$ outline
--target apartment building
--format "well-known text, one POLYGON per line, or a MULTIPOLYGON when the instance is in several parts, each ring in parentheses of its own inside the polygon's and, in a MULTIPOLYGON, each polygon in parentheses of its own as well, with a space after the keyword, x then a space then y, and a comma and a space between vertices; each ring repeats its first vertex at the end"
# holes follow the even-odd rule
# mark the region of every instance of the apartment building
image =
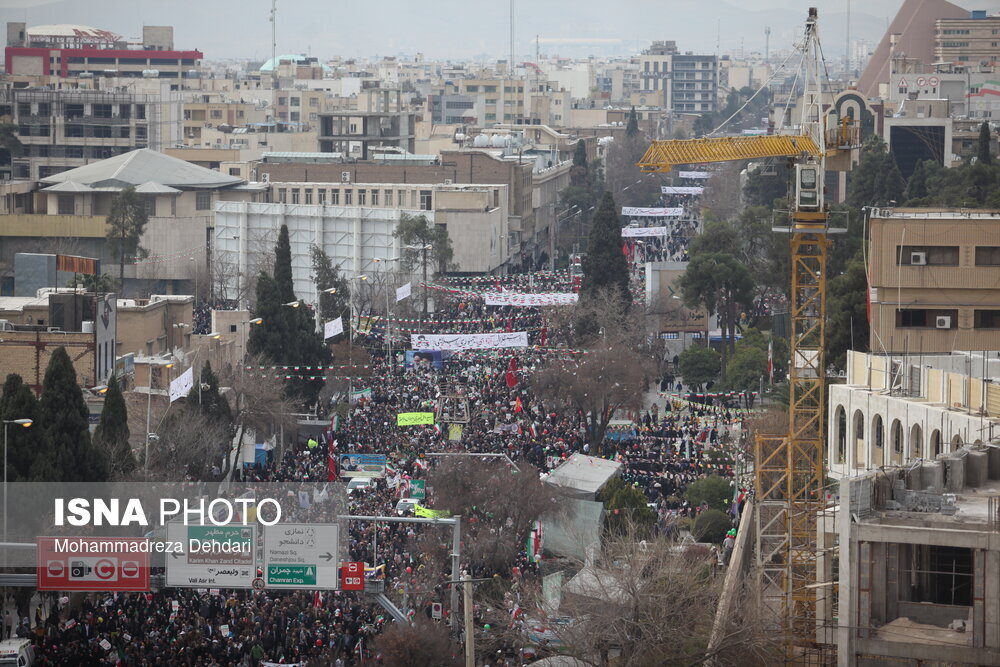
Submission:
POLYGON ((934 42, 934 51, 935 63, 970 63, 976 65, 984 63, 995 63, 1000 55, 1000 16, 988 16, 984 10, 974 10, 966 18, 939 18, 935 21, 934 42))
POLYGON ((872 349, 891 354, 947 353, 953 350, 998 350, 1000 344, 1000 211, 956 209, 896 209, 874 209, 869 218, 869 236, 871 257, 870 326, 872 349))
POLYGON ((915 354, 894 356, 850 351, 848 355, 846 384, 830 384, 828 391, 827 458, 829 474, 833 477, 846 477, 892 465, 907 466, 953 453, 966 444, 981 445, 1000 437, 1000 386, 990 379, 1000 376, 1000 355, 996 352, 959 352, 941 355, 915 354))
POLYGON ((142 148, 158 149, 175 137, 179 127, 172 122, 179 112, 179 103, 158 95, 136 93, 125 90, 58 90, 38 88, 16 89, 0 90, 0 115, 11 114, 13 124, 18 125, 18 136, 24 148, 24 156, 12 159, 12 176, 16 179, 40 180, 70 169, 142 148))
POLYGON ((322 248, 347 278, 372 277, 386 270, 387 259, 401 255, 400 240, 392 235, 403 217, 424 215, 431 224, 445 226, 454 248, 454 261, 462 272, 493 272, 505 266, 511 259, 507 184, 475 185, 414 184, 375 182, 277 182, 271 177, 267 202, 218 202, 215 214, 215 246, 219 264, 226 266, 217 277, 226 296, 242 302, 247 298, 246 276, 257 275, 263 249, 272 248, 281 225, 288 225, 292 256, 292 271, 296 296, 314 304, 318 298, 311 276, 310 247, 314 244, 322 248))
POLYGON ((183 105, 183 130, 184 144, 190 146, 204 146, 207 131, 221 126, 242 127, 264 123, 268 120, 269 112, 266 106, 234 100, 228 95, 217 93, 206 93, 200 92, 188 96, 183 105))
POLYGON ((172 26, 143 26, 142 43, 129 43, 125 38, 112 32, 87 26, 62 24, 39 26, 28 28, 25 23, 8 22, 5 55, 5 72, 10 75, 58 76, 62 78, 115 76, 124 77, 146 77, 178 79, 199 68, 203 53, 196 50, 174 51, 172 26))
POLYGON ((640 95, 651 92, 655 99, 647 99, 643 104, 662 104, 676 112, 703 113, 716 111, 718 107, 719 84, 718 63, 715 55, 695 55, 690 52, 678 53, 676 47, 670 48, 668 42, 659 47, 645 51, 639 58, 640 95))
POLYGON ((365 89, 365 104, 356 110, 318 113, 319 129, 319 152, 338 153, 354 159, 367 160, 373 157, 375 147, 398 147, 412 154, 415 146, 415 130, 416 116, 404 109, 401 91, 392 89, 381 89, 376 83, 365 89))

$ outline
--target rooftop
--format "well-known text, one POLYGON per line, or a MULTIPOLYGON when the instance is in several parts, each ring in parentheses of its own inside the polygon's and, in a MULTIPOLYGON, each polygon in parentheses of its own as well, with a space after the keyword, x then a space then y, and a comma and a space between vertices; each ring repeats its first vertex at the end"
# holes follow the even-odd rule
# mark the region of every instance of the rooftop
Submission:
POLYGON ((229 187, 242 183, 242 179, 211 170, 148 148, 143 148, 40 179, 40 183, 49 187, 43 189, 52 192, 81 192, 107 190, 117 191, 132 185, 143 192, 152 193, 177 192, 176 188, 191 189, 213 189, 229 187))
POLYGON ((577 491, 584 495, 593 496, 612 478, 617 475, 622 467, 622 463, 576 453, 550 473, 546 481, 557 486, 577 491))

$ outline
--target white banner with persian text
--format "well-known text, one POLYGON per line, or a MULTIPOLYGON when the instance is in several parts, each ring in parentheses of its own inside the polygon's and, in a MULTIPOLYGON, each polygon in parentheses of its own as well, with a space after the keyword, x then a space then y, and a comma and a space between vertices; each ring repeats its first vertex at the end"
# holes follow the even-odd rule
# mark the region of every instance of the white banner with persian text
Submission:
POLYGON ((193 367, 188 369, 178 377, 170 381, 169 397, 171 403, 180 398, 187 397, 193 386, 193 367))
POLYGON ((577 303, 579 294, 573 293, 504 293, 488 292, 483 294, 486 305, 531 307, 536 306, 548 306, 571 305, 577 303))
POLYGON ((696 179, 707 179, 711 177, 711 172, 703 171, 679 171, 679 178, 696 179))
POLYGON ((624 238, 647 237, 666 236, 668 232, 668 227, 646 227, 642 228, 636 227, 630 227, 622 228, 621 235, 624 238))
POLYGON ((343 325, 342 318, 338 316, 338 318, 324 323, 324 338, 328 339, 344 333, 343 325))
POLYGON ((629 217, 681 217, 685 210, 681 207, 657 208, 622 207, 622 215, 629 217))
POLYGON ((411 347, 415 350, 465 350, 528 347, 528 336, 526 331, 520 332, 475 334, 411 334, 411 347))
POLYGON ((398 302, 403 300, 411 295, 411 283, 409 282, 404 285, 396 289, 396 301, 398 302))
POLYGON ((661 194, 668 194, 691 195, 702 195, 704 191, 704 187, 698 186, 661 186, 661 194))

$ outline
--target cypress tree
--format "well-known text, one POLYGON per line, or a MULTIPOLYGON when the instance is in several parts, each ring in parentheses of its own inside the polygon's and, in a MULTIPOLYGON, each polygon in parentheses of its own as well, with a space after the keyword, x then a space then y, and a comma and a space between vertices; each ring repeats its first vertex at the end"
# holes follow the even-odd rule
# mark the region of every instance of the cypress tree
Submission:
POLYGON ((228 425, 232 424, 233 416, 230 406, 225 397, 220 394, 218 378, 214 372, 209 361, 205 361, 200 376, 200 386, 197 384, 193 386, 188 395, 187 400, 189 406, 197 406, 202 413, 217 418, 228 425))
POLYGON ((38 414, 38 402, 33 393, 18 374, 8 374, 0 398, 0 417, 4 420, 30 419, 35 422, 31 427, 25 428, 11 424, 6 426, 8 441, 7 464, 9 468, 7 474, 8 481, 21 481, 29 479, 29 472, 37 452, 38 414))
POLYGON ((278 296, 282 303, 286 303, 296 300, 293 284, 289 232, 287 226, 283 224, 280 229, 278 238, 275 248, 275 259, 273 276, 278 288, 278 296))
POLYGON ((978 149, 977 156, 980 163, 988 165, 992 164, 991 141, 991 132, 988 122, 984 121, 980 127, 978 142, 978 149))
POLYGON ((96 447, 108 456, 109 467, 115 472, 128 474, 134 471, 137 465, 129 440, 130 433, 128 425, 127 407, 117 379, 113 375, 109 380, 99 424, 96 429, 93 437, 96 447))
POLYGON ((108 466, 105 458, 92 444, 89 429, 89 415, 72 362, 64 347, 59 347, 52 354, 44 378, 39 410, 40 444, 29 475, 34 481, 67 482, 86 482, 103 481, 107 479, 108 466))
POLYGON ((605 192, 593 219, 590 235, 587 255, 583 259, 583 270, 584 274, 581 285, 581 293, 586 296, 592 296, 601 289, 614 288, 619 291, 626 304, 630 304, 631 298, 629 291, 629 274, 627 261, 623 252, 623 243, 621 235, 621 227, 614 200, 610 192, 605 192))
POLYGON ((637 114, 634 106, 632 106, 628 115, 626 129, 625 133, 627 137, 631 139, 638 135, 639 130, 637 114))
POLYGON ((918 160, 907 184, 906 195, 908 200, 922 198, 927 196, 927 174, 925 164, 923 160, 918 160))

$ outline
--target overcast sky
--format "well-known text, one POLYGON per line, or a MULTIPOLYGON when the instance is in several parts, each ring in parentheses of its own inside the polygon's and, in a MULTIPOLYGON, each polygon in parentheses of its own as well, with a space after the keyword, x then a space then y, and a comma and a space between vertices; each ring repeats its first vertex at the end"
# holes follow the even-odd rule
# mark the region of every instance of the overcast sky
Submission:
MULTIPOLYGON (((654 39, 677 40, 679 49, 707 53, 745 48, 764 51, 764 27, 771 27, 770 48, 774 52, 788 47, 800 33, 808 4, 819 5, 824 50, 828 56, 840 56, 844 52, 847 0, 816 1, 794 0, 615 0, 514 0, 515 51, 518 58, 534 55, 536 34, 541 38, 540 53, 576 56, 636 53, 654 39), (587 44, 579 41, 596 38, 619 41, 587 44)), ((318 57, 396 55, 422 52, 431 58, 505 57, 509 50, 508 2, 499 1, 457 0, 278 0, 277 53, 307 53, 318 57)), ((142 25, 174 25, 176 48, 201 50, 207 59, 270 57, 270 0, 0 0, 0 21, 27 21, 29 25, 76 23, 110 30, 128 37, 139 37, 142 25)), ((852 0, 851 37, 877 41, 903 0, 852 0)), ((972 9, 1000 10, 1000 0, 959 0, 956 4, 972 9)))

